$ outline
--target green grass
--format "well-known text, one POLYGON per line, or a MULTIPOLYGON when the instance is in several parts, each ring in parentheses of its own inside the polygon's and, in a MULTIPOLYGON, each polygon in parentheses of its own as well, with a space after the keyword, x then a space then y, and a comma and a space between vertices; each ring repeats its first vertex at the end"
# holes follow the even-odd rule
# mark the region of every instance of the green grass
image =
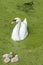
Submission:
POLYGON ((27 12, 19 10, 18 8, 17 10, 17 6, 18 4, 21 5, 25 2, 29 2, 33 0, 27 0, 26 1, 24 0, 0 0, 0 65, 6 65, 4 62, 3 61, 2 55, 6 53, 9 53, 11 51, 15 53, 13 54, 18 54, 19 56, 19 61, 16 63, 11 63, 11 62, 7 64, 8 65, 43 65, 43 0, 34 0, 33 1, 34 3, 33 7, 34 7, 33 11, 27 13, 27 12), (18 42, 12 41, 11 39, 11 35, 13 28, 15 25, 11 25, 11 21, 12 21, 14 17, 19 17, 23 20, 26 16, 29 28, 29 35, 25 40, 18 42))

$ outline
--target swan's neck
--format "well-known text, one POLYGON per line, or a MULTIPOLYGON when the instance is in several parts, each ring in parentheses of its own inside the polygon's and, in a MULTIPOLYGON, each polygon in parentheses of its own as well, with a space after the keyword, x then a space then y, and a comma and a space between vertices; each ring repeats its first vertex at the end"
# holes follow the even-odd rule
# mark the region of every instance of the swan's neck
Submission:
POLYGON ((19 33, 20 31, 21 22, 18 22, 16 26, 16 31, 15 29, 16 33, 16 34, 19 38, 20 39, 19 33))
POLYGON ((17 22, 19 23, 17 24, 19 29, 20 29, 21 22, 17 22))
POLYGON ((16 24, 16 30, 15 30, 17 38, 20 40, 20 38, 19 34, 20 30, 21 22, 18 22, 17 26, 16 24))
POLYGON ((21 27, 21 22, 17 22, 19 23, 16 25, 18 25, 17 27, 18 31, 17 29, 19 35, 20 25, 21 27))

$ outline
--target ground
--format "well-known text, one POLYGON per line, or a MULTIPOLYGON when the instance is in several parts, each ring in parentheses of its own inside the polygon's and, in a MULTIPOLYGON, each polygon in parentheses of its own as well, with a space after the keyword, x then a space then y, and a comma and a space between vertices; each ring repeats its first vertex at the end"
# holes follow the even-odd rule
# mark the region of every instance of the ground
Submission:
POLYGON ((43 0, 0 0, 0 65, 6 65, 4 62, 3 61, 2 55, 6 53, 8 53, 12 51, 13 52, 15 53, 13 54, 18 54, 19 56, 19 61, 16 63, 11 63, 11 62, 7 64, 8 65, 43 65, 43 0), (28 26, 29 35, 28 36, 25 40, 18 42, 12 40, 11 37, 12 31, 15 25, 16 24, 12 25, 11 23, 14 17, 15 18, 16 17, 20 17, 22 20, 22 22, 25 17, 27 18, 28 26), (30 11, 28 12, 23 11, 25 10, 19 10, 17 7, 17 5, 21 5, 26 2, 29 2, 32 1, 34 2, 33 9, 30 13, 30 11))

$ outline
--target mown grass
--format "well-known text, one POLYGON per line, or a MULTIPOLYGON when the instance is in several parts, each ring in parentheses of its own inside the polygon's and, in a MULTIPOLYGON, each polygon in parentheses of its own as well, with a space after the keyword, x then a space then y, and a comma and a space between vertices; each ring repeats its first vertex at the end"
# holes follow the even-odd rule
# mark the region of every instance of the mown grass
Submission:
POLYGON ((11 51, 15 53, 13 54, 18 54, 19 56, 19 61, 16 63, 11 63, 11 62, 7 64, 8 65, 15 65, 13 64, 18 65, 43 65, 43 0, 38 1, 40 0, 33 0, 34 4, 33 7, 34 9, 32 11, 26 12, 23 10, 19 10, 17 7, 18 4, 21 6, 23 3, 33 1, 31 0, 25 0, 27 1, 23 0, 22 1, 20 0, 0 0, 0 65, 6 65, 4 62, 3 61, 2 55, 6 53, 9 53, 11 51), (28 37, 24 40, 19 42, 14 42, 16 41, 11 40, 11 35, 13 28, 15 25, 16 24, 12 25, 11 26, 11 21, 12 21, 14 17, 19 17, 23 20, 26 16, 27 20, 29 29, 28 28, 29 33, 28 37))

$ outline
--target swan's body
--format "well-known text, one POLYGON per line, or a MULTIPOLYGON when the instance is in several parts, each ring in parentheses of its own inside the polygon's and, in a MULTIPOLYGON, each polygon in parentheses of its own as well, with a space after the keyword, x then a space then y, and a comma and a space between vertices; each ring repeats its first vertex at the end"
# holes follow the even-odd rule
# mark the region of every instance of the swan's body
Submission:
POLYGON ((26 38, 28 34, 27 28, 27 24, 26 17, 22 23, 21 20, 18 18, 14 18, 18 21, 15 21, 19 23, 14 27, 12 34, 12 38, 11 36, 12 40, 18 41, 22 40, 26 38))

